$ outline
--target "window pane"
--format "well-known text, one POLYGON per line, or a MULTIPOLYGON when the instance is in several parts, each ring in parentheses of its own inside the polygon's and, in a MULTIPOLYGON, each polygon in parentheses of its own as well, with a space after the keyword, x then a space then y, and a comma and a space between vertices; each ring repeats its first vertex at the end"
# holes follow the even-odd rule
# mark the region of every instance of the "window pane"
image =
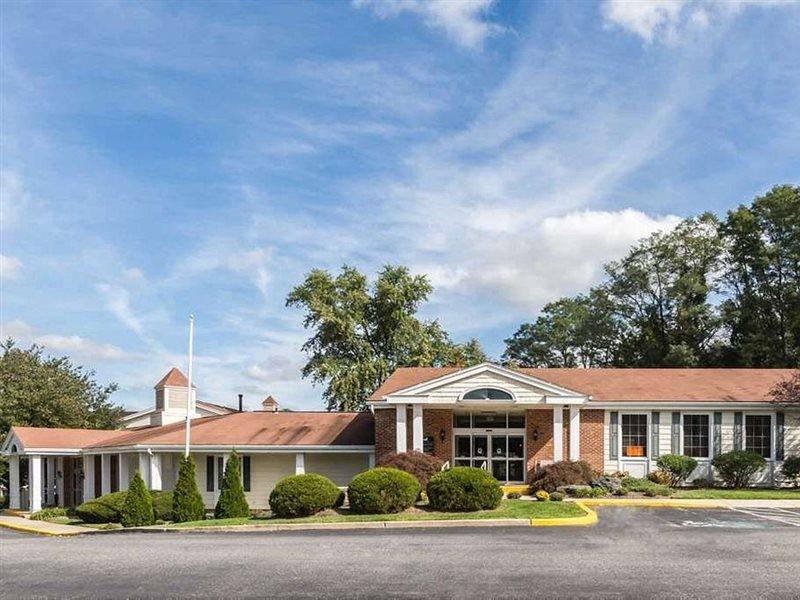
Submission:
POLYGON ((470 428, 470 414, 454 414, 454 427, 459 428, 470 428))
POLYGON ((683 415, 683 426, 684 444, 683 451, 684 455, 697 458, 705 458, 709 456, 709 415, 683 415))
POLYGON ((471 461, 469 460, 456 460, 455 462, 455 466, 460 467, 470 467, 471 465, 471 461))
POLYGON ((486 470, 488 470, 488 463, 487 459, 483 458, 485 459, 476 459, 472 460, 472 467, 476 468, 480 468, 486 470))
POLYGON ((520 482, 524 481, 524 462, 520 460, 508 460, 508 481, 520 482))
POLYGON ((480 429, 489 429, 506 428, 506 413, 473 413, 473 427, 480 429))
POLYGON ((456 442, 456 457, 471 457, 470 436, 456 436, 455 440, 456 442))
POLYGON ((525 417, 524 413, 509 413, 508 418, 508 428, 525 428, 525 417))
POLYGON ((488 441, 487 436, 473 436, 473 456, 483 458, 487 456, 488 452, 488 441))
POLYGON ((506 457, 506 436, 492 436, 492 457, 506 457))
POLYGON ((524 458, 524 445, 523 436, 508 436, 508 456, 512 458, 524 458))
POLYGON ((769 415, 747 415, 746 418, 745 428, 746 432, 745 449, 756 453, 765 458, 771 458, 771 419, 769 415))
POLYGON ((464 400, 512 400, 512 396, 505 391, 493 388, 481 388, 467 392, 463 397, 464 400))
POLYGON ((648 441, 647 428, 647 414, 623 414, 621 419, 622 435, 622 444, 623 456, 628 457, 643 457, 647 456, 647 445, 648 441))
POLYGON ((492 475, 497 479, 502 482, 506 481, 507 477, 506 460, 492 460, 492 475))

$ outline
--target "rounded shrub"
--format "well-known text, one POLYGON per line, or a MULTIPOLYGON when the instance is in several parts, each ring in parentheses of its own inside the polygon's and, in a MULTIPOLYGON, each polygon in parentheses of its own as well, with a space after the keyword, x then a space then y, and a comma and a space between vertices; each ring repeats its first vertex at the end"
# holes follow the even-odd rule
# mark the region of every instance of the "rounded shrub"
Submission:
POLYGON ((560 486, 577 485, 589 485, 595 477, 595 473, 589 464, 584 461, 560 461, 544 467, 537 477, 531 482, 532 489, 542 489, 548 492, 556 491, 560 486))
POLYGON ((108 494, 99 497, 85 502, 75 508, 75 512, 79 519, 87 523, 109 523, 114 522, 119 523, 121 520, 121 513, 127 492, 122 491, 108 494))
POLYGON ((782 466, 781 472, 784 478, 795 485, 800 484, 800 455, 788 457, 786 458, 782 466))
POLYGON ((510 493, 506 494, 506 498, 511 500, 514 499, 520 499, 523 495, 519 492, 508 492, 510 493))
MULTIPOLYGON (((172 520, 176 522, 186 522, 204 519, 204 503, 196 482, 196 474, 195 463, 191 455, 182 459, 180 463, 178 477, 172 497, 172 520)), ((171 520, 158 516, 157 501, 154 493, 154 509, 156 513, 156 519, 171 520)))
POLYGON ((535 494, 537 501, 549 501, 550 499, 550 495, 547 491, 543 490, 538 490, 535 494))
POLYGON ((751 483, 754 476, 766 466, 766 460, 760 455, 753 452, 742 450, 737 450, 719 455, 712 460, 712 464, 721 478, 728 486, 736 488, 746 487, 751 483))
POLYGON ((661 470, 657 470, 647 474, 647 478, 650 482, 661 485, 670 485, 671 481, 671 475, 665 471, 661 470))
POLYGON ((669 476, 669 480, 668 484, 674 487, 683 483, 697 467, 697 460, 691 457, 677 454, 666 454, 659 457, 656 462, 658 468, 669 476))
POLYGON ((500 505, 503 493, 499 483, 487 472, 482 469, 471 467, 456 467, 447 471, 440 472, 432 476, 428 484, 427 493, 431 507, 436 510, 447 512, 467 512, 493 509, 500 505))
POLYGON ((553 492, 550 496, 550 501, 554 502, 558 502, 563 501, 565 497, 564 493, 560 492, 553 492))
POLYGON ((392 455, 381 463, 382 467, 399 469, 413 475, 418 481, 422 490, 426 488, 430 477, 441 470, 443 461, 437 457, 419 452, 415 451, 401 453, 392 455))
POLYGON ((273 515, 284 518, 288 518, 309 516, 326 509, 340 505, 340 499, 343 495, 339 489, 329 478, 316 474, 303 474, 286 477, 280 480, 270 494, 269 503, 273 515))
POLYGON ((407 472, 398 469, 382 467, 377 467, 356 475, 348 487, 348 497, 351 511, 362 514, 383 514, 400 512, 412 506, 420 492, 420 485, 416 477, 407 472))
POLYGON ((123 504, 121 514, 121 524, 125 527, 137 527, 141 526, 152 525, 155 519, 154 515, 152 498, 144 483, 144 482, 137 470, 132 479, 123 504))

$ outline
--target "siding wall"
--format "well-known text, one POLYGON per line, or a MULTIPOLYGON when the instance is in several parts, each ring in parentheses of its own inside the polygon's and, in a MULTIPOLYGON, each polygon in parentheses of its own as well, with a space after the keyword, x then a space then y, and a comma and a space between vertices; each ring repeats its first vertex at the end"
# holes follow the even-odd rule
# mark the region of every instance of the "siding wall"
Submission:
POLYGON ((315 454, 307 453, 305 457, 305 469, 306 473, 316 473, 328 477, 338 486, 342 487, 348 485, 355 475, 368 469, 368 454, 315 454))
POLYGON ((423 394, 431 397, 432 400, 439 399, 450 401, 456 399, 465 392, 479 387, 498 387, 512 393, 517 400, 532 401, 540 401, 543 395, 548 394, 545 390, 522 385, 513 380, 490 373, 485 373, 466 380, 444 385, 423 394))

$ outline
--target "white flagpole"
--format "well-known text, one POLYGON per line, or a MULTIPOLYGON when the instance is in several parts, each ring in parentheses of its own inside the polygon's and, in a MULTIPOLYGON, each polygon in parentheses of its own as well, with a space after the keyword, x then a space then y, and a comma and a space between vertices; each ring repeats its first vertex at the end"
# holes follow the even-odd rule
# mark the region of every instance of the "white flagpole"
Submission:
POLYGON ((192 397, 192 378, 193 356, 193 343, 194 317, 191 313, 189 319, 189 343, 188 366, 188 380, 187 384, 188 390, 187 396, 186 411, 185 434, 185 446, 184 453, 185 457, 189 457, 190 441, 190 428, 192 397))

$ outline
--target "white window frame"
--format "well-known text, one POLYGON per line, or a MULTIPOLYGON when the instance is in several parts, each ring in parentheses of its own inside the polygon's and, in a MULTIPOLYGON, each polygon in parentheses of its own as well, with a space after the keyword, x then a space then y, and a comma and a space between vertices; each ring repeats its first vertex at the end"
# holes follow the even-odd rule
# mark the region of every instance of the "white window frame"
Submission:
POLYGON ((714 423, 713 418, 713 412, 697 411, 689 411, 685 412, 681 412, 680 429, 680 454, 686 456, 685 451, 685 436, 684 415, 695 415, 706 416, 708 419, 708 455, 701 457, 691 457, 701 461, 711 460, 713 456, 713 441, 714 437, 713 432, 714 423))
POLYGON ((747 416, 769 416, 770 420, 770 456, 765 458, 769 464, 775 461, 776 443, 777 439, 776 432, 776 412, 760 411, 750 411, 748 412, 744 412, 742 420, 742 449, 747 451, 747 416))
MULTIPOLYGON (((491 459, 492 435, 506 437, 506 457, 499 459, 504 461, 515 460, 521 460, 523 464, 523 477, 522 482, 524 483, 526 475, 527 443, 525 427, 519 428, 473 428, 457 428, 453 426, 451 444, 452 450, 452 464, 455 466, 457 460, 468 460, 456 457, 456 436, 470 436, 470 460, 475 458, 473 454, 474 450, 474 436, 487 436, 487 455, 485 459, 487 466, 487 470, 491 475, 491 459), (521 459, 508 457, 508 436, 521 436, 523 443, 523 455, 521 459)), ((508 412, 517 413, 521 411, 499 410, 491 412, 506 412, 506 426, 508 423, 508 412)), ((515 479, 513 482, 507 479, 500 484, 518 483, 515 479)), ((459 411, 460 412, 469 412, 471 415, 481 410, 459 411)), ((525 423, 527 424, 527 416, 523 413, 526 419, 525 423)), ((473 423, 472 416, 469 423, 473 423)))
POLYGON ((497 385, 485 384, 487 385, 481 385, 475 386, 461 393, 458 397, 458 402, 471 403, 499 403, 503 404, 516 402, 516 396, 512 391, 497 385), (463 397, 474 391, 481 390, 483 389, 494 389, 510 395, 510 399, 466 399, 463 397))
POLYGON ((652 411, 627 411, 623 412, 619 412, 619 433, 617 442, 618 448, 618 462, 639 461, 644 462, 652 459, 652 411), (646 446, 647 450, 643 456, 639 457, 632 457, 624 456, 623 451, 623 415, 634 415, 638 416, 642 415, 646 415, 646 446))

